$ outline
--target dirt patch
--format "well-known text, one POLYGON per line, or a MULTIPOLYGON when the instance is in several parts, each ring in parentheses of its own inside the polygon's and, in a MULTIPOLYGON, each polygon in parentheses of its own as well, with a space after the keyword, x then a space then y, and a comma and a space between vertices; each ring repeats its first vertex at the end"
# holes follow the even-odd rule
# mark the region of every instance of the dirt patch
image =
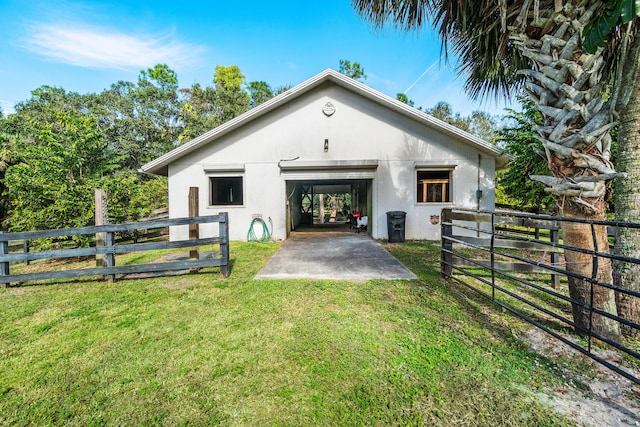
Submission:
POLYGON ((198 282, 191 277, 187 277, 174 280, 169 280, 160 282, 159 286, 167 289, 178 290, 185 290, 196 283, 198 282))
MULTIPOLYGON (((565 344, 557 340, 545 332, 537 328, 532 328, 527 331, 523 339, 527 341, 532 351, 546 356, 552 359, 562 356, 593 365, 595 372, 595 376, 583 377, 559 366, 566 381, 562 386, 536 394, 536 398, 542 403, 553 407, 557 412, 570 417, 584 426, 612 427, 623 426, 640 426, 640 387, 620 375, 613 372, 565 344)), ((609 350, 597 352, 599 357, 617 364, 622 360, 617 353, 609 350)), ((640 377, 640 371, 628 369, 635 377, 640 377)))
POLYGON ((30 289, 24 288, 12 288, 14 289, 9 289, 4 291, 0 291, 0 297, 5 297, 19 295, 27 293, 31 291, 30 289))

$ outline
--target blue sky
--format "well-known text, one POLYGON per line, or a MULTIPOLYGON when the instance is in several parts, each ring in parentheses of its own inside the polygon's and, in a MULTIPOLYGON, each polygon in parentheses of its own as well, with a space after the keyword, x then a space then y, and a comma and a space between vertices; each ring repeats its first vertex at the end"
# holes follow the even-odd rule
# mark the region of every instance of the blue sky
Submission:
POLYGON ((274 86, 300 83, 327 68, 337 69, 341 58, 362 63, 368 78, 363 82, 392 97, 402 91, 419 106, 430 107, 444 99, 465 116, 476 108, 502 115, 504 104, 472 101, 462 92, 463 79, 456 77, 452 67, 441 60, 440 42, 430 29, 420 33, 402 34, 392 28, 377 30, 357 16, 349 0, 304 1, 142 1, 57 1, 0 0, 0 104, 5 114, 11 112, 15 103, 29 98, 32 90, 43 85, 55 86, 80 93, 99 92, 119 80, 135 81, 140 71, 159 63, 167 63, 178 75, 180 87, 190 87, 193 83, 210 84, 215 65, 238 65, 249 81, 262 80, 274 86))

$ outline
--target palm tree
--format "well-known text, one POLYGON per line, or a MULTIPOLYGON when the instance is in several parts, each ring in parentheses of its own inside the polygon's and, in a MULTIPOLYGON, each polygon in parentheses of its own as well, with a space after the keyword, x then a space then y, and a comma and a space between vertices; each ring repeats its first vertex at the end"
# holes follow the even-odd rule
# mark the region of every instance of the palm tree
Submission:
MULTIPOLYGON (((552 175, 530 177, 546 185, 547 191, 556 196, 561 215, 583 219, 605 220, 607 200, 610 196, 613 179, 624 175, 616 172, 610 160, 611 140, 609 131, 615 124, 608 83, 612 70, 608 65, 608 50, 600 49, 593 53, 585 53, 582 48, 582 33, 606 5, 601 1, 579 0, 568 1, 554 0, 451 0, 353 0, 354 7, 367 19, 379 26, 392 23, 404 30, 418 29, 430 19, 434 22, 442 39, 444 51, 460 58, 460 72, 468 75, 466 89, 473 96, 502 93, 507 97, 524 89, 543 118, 543 124, 535 128, 552 175)), ((589 250, 608 251, 608 241, 605 227, 596 226, 593 240, 590 225, 566 222, 562 224, 564 244, 589 250)), ((583 327, 590 324, 589 311, 591 286, 588 281, 569 276, 570 295, 577 303, 572 304, 574 322, 583 327)), ((567 270, 583 277, 592 277, 592 260, 590 255, 574 251, 566 251, 567 270)), ((613 340, 620 340, 620 325, 606 316, 594 315, 591 325, 594 331, 613 340)), ((614 291, 595 285, 593 306, 610 314, 617 314, 614 291)), ((609 284, 612 280, 611 263, 600 258, 596 279, 609 284)))
MULTIPOLYGON (((637 119, 640 115, 640 38, 638 32, 638 17, 640 13, 640 5, 636 7, 635 0, 616 0, 601 16, 587 35, 587 41, 592 43, 588 47, 591 51, 606 41, 605 48, 612 54, 614 70, 612 102, 614 106, 614 114, 618 116, 618 132, 616 152, 616 168, 621 172, 628 173, 628 179, 615 181, 615 193, 614 204, 617 221, 638 222, 640 218, 640 200, 638 194, 637 178, 640 174, 640 123, 637 119)), ((640 229, 618 227, 616 231, 615 250, 617 255, 630 258, 640 258, 640 229)), ((614 284, 618 287, 640 292, 640 265, 626 262, 615 262, 614 267, 614 284)), ((640 299, 618 291, 616 295, 617 308, 621 317, 640 324, 640 299)), ((624 335, 640 338, 640 330, 623 325, 622 330, 624 335)))

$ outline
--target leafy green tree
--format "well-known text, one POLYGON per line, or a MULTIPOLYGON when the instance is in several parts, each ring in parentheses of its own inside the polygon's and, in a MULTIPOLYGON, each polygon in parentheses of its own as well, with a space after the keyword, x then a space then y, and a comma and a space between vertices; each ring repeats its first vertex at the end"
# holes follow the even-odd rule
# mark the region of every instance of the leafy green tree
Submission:
POLYGON ((542 144, 535 136, 534 128, 542 123, 540 115, 535 109, 530 100, 522 98, 522 111, 509 110, 508 118, 512 124, 498 131, 498 144, 504 148, 504 153, 513 156, 508 169, 498 174, 498 184, 503 191, 509 204, 516 209, 527 211, 548 212, 554 208, 555 202, 554 196, 545 191, 545 186, 540 183, 529 179, 530 175, 542 175, 548 173, 548 167, 544 157, 542 144))
POLYGON ((250 107, 252 108, 282 93, 291 88, 291 85, 282 85, 275 88, 263 81, 254 81, 248 83, 247 88, 251 98, 250 107))
POLYGON ((121 223, 127 221, 137 221, 152 215, 153 211, 168 206, 168 189, 166 177, 157 176, 149 177, 144 177, 132 170, 123 170, 104 177, 98 181, 98 187, 106 190, 109 215, 110 221, 114 223, 121 223))
POLYGON ((456 127, 479 137, 490 143, 496 143, 497 139, 497 132, 499 128, 498 122, 500 119, 486 112, 478 110, 473 111, 470 116, 463 116, 458 112, 454 112, 453 107, 448 103, 444 101, 440 101, 432 108, 423 110, 427 113, 439 119, 456 127))
POLYGON ((254 107, 263 103, 267 101, 275 96, 274 92, 270 85, 263 81, 253 81, 248 84, 247 88, 250 94, 251 100, 251 107, 254 107))
POLYGON ((192 139, 214 128, 219 124, 219 120, 215 112, 216 98, 215 89, 209 86, 203 87, 198 83, 194 83, 191 88, 185 89, 180 89, 182 102, 181 109, 181 118, 184 124, 184 128, 179 136, 179 141, 184 142, 192 139))
POLYGON ((452 106, 448 103, 444 101, 439 101, 433 108, 427 109, 426 108, 425 112, 445 122, 457 127, 462 130, 470 132, 469 121, 465 118, 458 112, 454 112, 452 106))
POLYGON ((247 111, 250 107, 251 98, 249 94, 243 87, 246 80, 239 67, 234 65, 230 66, 222 66, 218 65, 215 70, 214 79, 216 98, 216 108, 220 124, 224 123, 247 111))
POLYGON ((0 116, 0 229, 2 229, 2 225, 6 219, 10 208, 9 198, 6 194, 7 189, 5 183, 5 175, 8 168, 17 162, 17 151, 15 148, 15 136, 7 131, 8 119, 1 115, 0 116))
POLYGON ((96 103, 100 96, 92 94, 84 95, 68 93, 61 89, 44 86, 32 91, 32 98, 16 106, 16 112, 5 119, 0 120, 0 153, 2 160, 0 170, 0 186, 3 193, 1 207, 3 224, 13 230, 26 230, 71 227, 93 224, 94 188, 106 187, 117 197, 109 203, 117 219, 134 220, 144 216, 148 209, 135 200, 147 199, 150 209, 157 208, 157 202, 166 203, 166 187, 150 185, 158 180, 136 174, 133 168, 137 163, 131 162, 116 141, 111 139, 115 135, 135 132, 135 125, 130 129, 113 129, 125 123, 131 124, 135 121, 109 121, 114 117, 113 111, 106 108, 97 108, 96 103), (126 216, 116 214, 120 212, 127 212, 126 216))
POLYGON ((89 95, 91 114, 97 116, 101 127, 109 144, 122 159, 122 167, 136 170, 143 164, 167 152, 176 146, 182 127, 180 119, 180 104, 178 98, 178 83, 177 76, 167 65, 160 64, 141 72, 136 83, 120 81, 98 95, 89 95))
POLYGON ((28 139, 19 140, 17 149, 20 153, 20 161, 8 167, 5 174, 5 183, 11 203, 11 212, 6 222, 10 230, 19 231, 84 226, 93 221, 93 190, 101 178, 118 168, 118 158, 109 150, 97 124, 97 120, 75 111, 54 112, 55 119, 46 121, 34 121, 29 131, 35 143, 28 139))
MULTIPOLYGON (((46 156, 48 142, 40 137, 42 127, 48 124, 54 130, 61 118, 76 111, 87 111, 82 96, 72 92, 67 92, 62 89, 49 86, 43 86, 32 91, 32 96, 29 100, 16 104, 16 112, 0 120, 0 220, 2 227, 9 227, 16 202, 14 195, 15 191, 11 191, 11 174, 21 167, 30 167, 25 163, 31 152, 40 155, 46 156)), ((36 188, 33 192, 29 191, 22 192, 21 196, 28 198, 38 198, 41 188, 36 188)), ((31 210, 22 211, 22 216, 31 216, 31 210)), ((52 182, 43 181, 43 185, 52 185, 52 182)), ((26 217, 22 221, 29 221, 26 217)))
POLYGON ((245 79, 238 66, 216 66, 213 81, 213 86, 202 87, 198 82, 190 88, 181 90, 182 98, 181 116, 185 126, 179 137, 180 141, 186 141, 194 138, 226 122, 247 111, 252 105, 252 100, 257 105, 273 95, 273 91, 265 82, 256 82, 253 86, 255 97, 254 101, 248 91, 244 89, 245 79))
POLYGON ((42 142, 32 134, 38 134, 38 130, 34 131, 34 123, 55 122, 57 114, 74 111, 86 113, 89 109, 86 97, 74 92, 68 92, 60 88, 45 85, 35 89, 31 93, 31 98, 25 101, 17 103, 15 107, 15 113, 10 115, 4 122, 4 131, 17 139, 20 139, 22 144, 42 144, 42 142))
POLYGON ((396 95, 396 99, 412 107, 414 106, 414 101, 409 99, 407 95, 403 93, 397 93, 396 95))
POLYGON ((490 143, 497 143, 498 136, 497 132, 500 127, 498 122, 500 119, 484 111, 474 110, 469 118, 469 132, 490 143))
POLYGON ((136 172, 141 165, 169 151, 182 140, 195 137, 225 122, 289 88, 285 86, 273 88, 264 82, 249 83, 250 93, 245 87, 245 78, 237 66, 217 66, 211 86, 194 85, 188 89, 178 89, 177 74, 166 65, 159 64, 141 71, 136 82, 120 81, 100 93, 82 95, 51 86, 43 86, 34 90, 30 99, 16 105, 16 112, 8 116, 0 115, 0 222, 12 230, 28 230, 82 226, 93 224, 94 188, 106 188, 111 220, 117 222, 138 220, 167 203, 167 178, 144 176, 136 172))
POLYGON ((341 59, 339 62, 339 72, 343 74, 356 80, 367 79, 367 75, 366 75, 363 67, 357 62, 352 62, 348 60, 341 59))

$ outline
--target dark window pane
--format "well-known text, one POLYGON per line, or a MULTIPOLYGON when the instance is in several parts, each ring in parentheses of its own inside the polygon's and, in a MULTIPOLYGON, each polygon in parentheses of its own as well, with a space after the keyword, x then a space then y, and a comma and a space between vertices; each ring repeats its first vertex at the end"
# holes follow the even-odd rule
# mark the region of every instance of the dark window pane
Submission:
POLYGON ((243 205, 243 177, 210 177, 211 189, 211 205, 243 205))

